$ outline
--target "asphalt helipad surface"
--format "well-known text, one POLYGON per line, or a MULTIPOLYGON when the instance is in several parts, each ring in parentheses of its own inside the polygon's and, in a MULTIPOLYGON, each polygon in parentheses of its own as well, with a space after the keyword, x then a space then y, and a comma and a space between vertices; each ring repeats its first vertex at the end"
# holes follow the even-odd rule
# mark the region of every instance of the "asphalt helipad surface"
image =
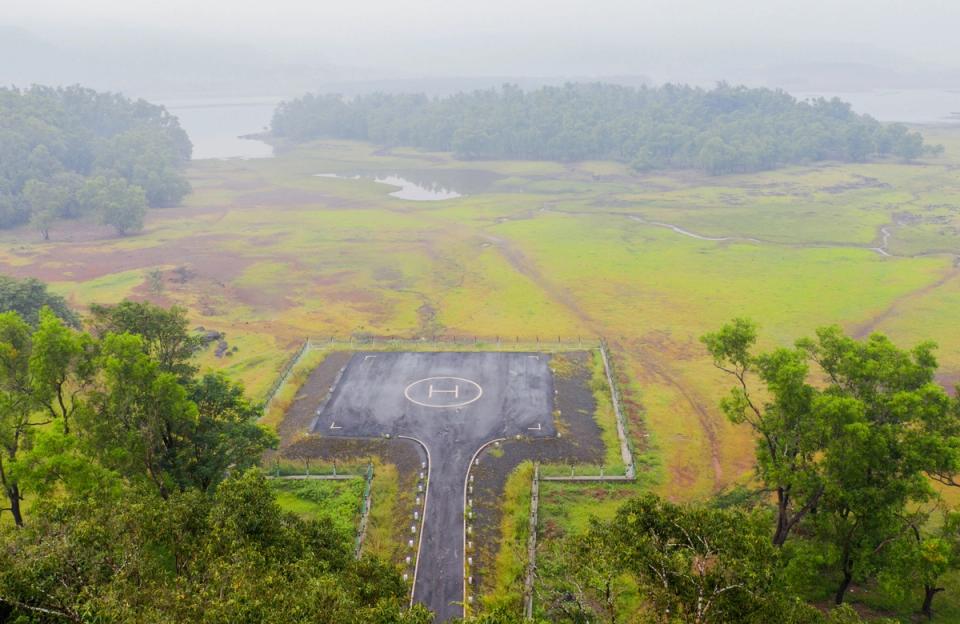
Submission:
POLYGON ((473 453, 490 440, 515 436, 552 437, 556 434, 553 421, 553 383, 546 355, 534 353, 464 352, 417 353, 371 352, 354 354, 331 397, 315 420, 313 432, 321 435, 351 437, 409 436, 421 442, 429 451, 431 467, 420 554, 413 598, 432 609, 440 622, 462 615, 463 586, 463 503, 465 479, 473 453))

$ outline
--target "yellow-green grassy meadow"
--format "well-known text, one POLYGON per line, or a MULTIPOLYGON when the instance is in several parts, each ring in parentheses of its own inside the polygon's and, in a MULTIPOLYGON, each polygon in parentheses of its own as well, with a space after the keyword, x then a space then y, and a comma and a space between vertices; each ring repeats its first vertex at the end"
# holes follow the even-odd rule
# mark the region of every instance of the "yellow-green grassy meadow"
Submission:
POLYGON ((728 383, 713 368, 697 338, 734 316, 750 316, 760 323, 765 347, 788 342, 832 322, 860 335, 877 329, 905 345, 927 338, 939 342, 944 381, 960 380, 960 324, 955 323, 960 290, 955 254, 960 253, 960 129, 934 128, 923 131, 948 147, 945 156, 912 165, 893 162, 795 167, 767 173, 718 177, 687 173, 636 174, 616 163, 462 162, 443 154, 381 149, 357 142, 326 141, 286 150, 274 159, 194 162, 189 173, 194 190, 181 207, 150 211, 144 233, 121 238, 95 226, 67 223, 55 228, 48 244, 27 228, 0 235, 0 272, 41 278, 79 307, 131 297, 186 306, 194 325, 225 332, 233 354, 218 359, 210 348, 200 359, 204 367, 223 369, 262 398, 285 362, 307 336, 389 335, 545 338, 607 337, 619 369, 632 380, 631 434, 648 463, 656 465, 653 488, 678 500, 703 497, 750 475, 753 447, 748 432, 725 421, 716 406, 728 383), (500 175, 481 193, 436 203, 391 198, 389 187, 372 181, 315 177, 317 173, 451 170, 482 170, 500 175), (151 291, 145 274, 154 268, 165 272, 162 292, 151 291), (884 255, 870 248, 884 245, 884 227, 889 234, 884 255))

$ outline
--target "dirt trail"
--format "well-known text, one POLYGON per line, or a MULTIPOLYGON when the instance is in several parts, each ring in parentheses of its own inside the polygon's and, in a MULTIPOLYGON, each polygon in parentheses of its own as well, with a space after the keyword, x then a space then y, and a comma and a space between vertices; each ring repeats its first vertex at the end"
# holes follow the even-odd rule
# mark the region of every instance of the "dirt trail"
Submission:
POLYGON ((861 339, 867 336, 885 321, 899 313, 900 307, 904 304, 922 297, 945 285, 960 275, 960 270, 956 267, 951 267, 939 280, 898 297, 884 310, 867 321, 855 327, 852 331, 853 337, 861 339))
POLYGON ((892 234, 888 226, 882 226, 879 230, 877 238, 881 241, 879 245, 818 241, 795 243, 760 238, 740 236, 710 236, 692 231, 671 223, 650 220, 640 214, 614 211, 600 211, 596 212, 559 210, 545 204, 539 212, 576 216, 591 216, 604 215, 628 219, 641 224, 659 228, 668 229, 679 235, 698 240, 712 242, 741 242, 800 249, 832 248, 841 249, 859 249, 871 251, 885 257, 920 257, 939 254, 943 252, 927 252, 905 255, 891 253, 888 248, 889 240, 892 234))
MULTIPOLYGON (((641 346, 630 350, 640 356, 641 363, 652 375, 674 389, 688 402, 695 413, 710 445, 710 453, 714 476, 714 488, 720 488, 723 477, 719 436, 708 406, 691 392, 677 377, 669 372, 667 363, 662 360, 662 356, 641 346)), ((587 329, 601 336, 606 333, 604 326, 589 314, 568 291, 546 279, 536 266, 517 248, 504 239, 487 235, 486 239, 492 242, 513 268, 526 277, 552 298, 563 305, 580 320, 587 329)))

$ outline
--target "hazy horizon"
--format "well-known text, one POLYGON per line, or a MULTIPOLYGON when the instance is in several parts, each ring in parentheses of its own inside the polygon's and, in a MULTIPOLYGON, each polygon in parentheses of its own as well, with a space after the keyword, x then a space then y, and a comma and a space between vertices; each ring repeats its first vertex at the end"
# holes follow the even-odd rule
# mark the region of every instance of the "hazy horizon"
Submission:
POLYGON ((278 0, 273 3, 169 0, 163 4, 98 0, 76 5, 56 0, 40 0, 6 7, 0 25, 7 46, 0 41, 0 83, 51 82, 93 82, 100 86, 144 92, 137 78, 150 72, 160 91, 175 81, 180 92, 227 82, 256 85, 258 94, 289 95, 314 85, 362 80, 468 77, 643 77, 655 82, 675 81, 707 84, 720 80, 789 88, 830 88, 834 82, 853 88, 942 86, 952 84, 960 71, 960 41, 953 33, 960 20, 960 4, 932 0, 840 3, 737 0, 719 5, 701 0, 591 3, 578 0, 550 4, 549 11, 528 0, 476 4, 457 1, 314 3, 298 0, 278 0), (34 53, 16 54, 27 47, 34 53))

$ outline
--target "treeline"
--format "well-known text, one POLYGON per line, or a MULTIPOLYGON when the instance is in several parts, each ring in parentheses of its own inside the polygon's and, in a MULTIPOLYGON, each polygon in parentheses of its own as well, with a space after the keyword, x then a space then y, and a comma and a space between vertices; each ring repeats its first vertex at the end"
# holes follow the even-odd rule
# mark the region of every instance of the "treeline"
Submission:
POLYGON ((789 347, 758 353, 756 326, 748 320, 736 320, 702 338, 717 367, 731 378, 732 388, 721 407, 731 422, 751 429, 756 441, 756 481, 703 503, 678 506, 648 495, 626 502, 611 521, 594 521, 586 533, 550 541, 538 558, 538 602, 548 622, 679 622, 696 624, 859 622, 859 615, 845 604, 852 591, 873 596, 874 603, 898 617, 883 622, 904 621, 916 612, 933 618, 936 596, 956 589, 956 576, 960 566, 960 510, 939 494, 935 485, 957 487, 960 470, 960 399, 951 396, 935 380, 937 364, 931 342, 904 351, 878 333, 860 342, 829 326, 789 347), (838 604, 828 615, 810 605, 838 604))
POLYGON ((923 137, 899 124, 885 125, 868 116, 856 114, 840 99, 800 101, 781 91, 719 85, 712 90, 676 85, 636 88, 597 83, 546 87, 526 92, 514 86, 437 98, 418 95, 370 94, 347 99, 337 95, 308 95, 280 104, 272 119, 273 135, 299 141, 323 138, 359 139, 392 146, 409 146, 452 153, 462 159, 540 159, 566 161, 605 159, 627 162, 639 170, 672 168, 696 169, 715 174, 764 170, 791 164, 828 160, 857 161, 889 156, 910 160, 925 153, 923 137))
POLYGON ((121 234, 141 229, 146 208, 176 204, 190 191, 182 170, 192 153, 192 145, 176 119, 163 108, 140 100, 134 101, 117 94, 101 93, 77 86, 62 88, 35 86, 27 89, 0 88, 0 227, 10 227, 30 221, 46 241, 53 224, 59 219, 73 219, 87 215, 96 216, 102 223, 112 225, 121 234))

